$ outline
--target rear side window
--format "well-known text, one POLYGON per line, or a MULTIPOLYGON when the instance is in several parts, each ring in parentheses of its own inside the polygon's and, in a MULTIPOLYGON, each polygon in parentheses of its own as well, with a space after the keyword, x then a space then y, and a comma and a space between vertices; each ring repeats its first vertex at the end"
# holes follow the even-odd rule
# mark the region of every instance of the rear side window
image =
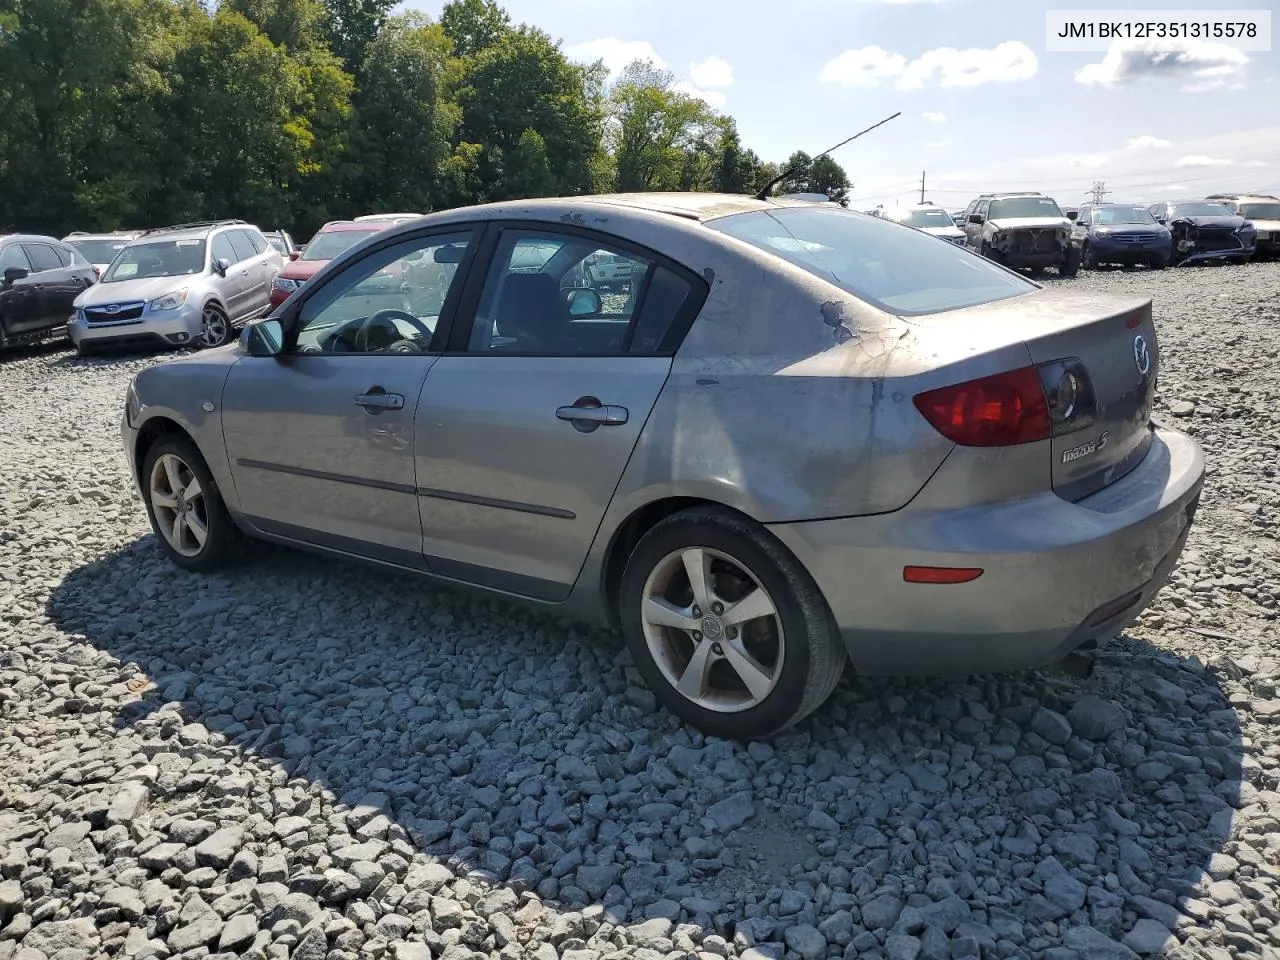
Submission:
POLYGON ((47 244, 37 243, 24 243, 23 246, 32 265, 32 269, 37 272, 54 269, 60 269, 63 265, 53 247, 47 244))
POLYGON ((1038 289, 1037 285, 983 258, 908 226, 840 209, 799 207, 737 214, 708 221, 706 226, 747 242, 818 277, 887 312, 905 317, 938 313, 1006 299, 1038 289))
POLYGON ((668 334, 679 319, 686 317, 689 310, 694 309, 692 284, 664 266, 654 266, 628 350, 632 353, 651 354, 675 344, 664 343, 668 334))
POLYGON ((260 254, 266 251, 267 247, 267 241, 256 231, 247 230, 241 231, 248 240, 256 254, 260 254))
POLYGON ((236 254, 233 262, 241 262, 254 256, 255 252, 253 247, 244 231, 234 230, 225 233, 236 254))

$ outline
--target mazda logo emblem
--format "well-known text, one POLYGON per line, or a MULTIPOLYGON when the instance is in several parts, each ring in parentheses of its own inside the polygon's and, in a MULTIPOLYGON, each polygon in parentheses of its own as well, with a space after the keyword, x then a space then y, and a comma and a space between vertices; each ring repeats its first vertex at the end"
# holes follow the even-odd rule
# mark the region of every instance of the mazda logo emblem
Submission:
POLYGON ((1148 373, 1151 363, 1151 359, 1148 346, 1143 336, 1139 335, 1135 337, 1133 344, 1133 353, 1136 366, 1139 373, 1144 376, 1148 373))

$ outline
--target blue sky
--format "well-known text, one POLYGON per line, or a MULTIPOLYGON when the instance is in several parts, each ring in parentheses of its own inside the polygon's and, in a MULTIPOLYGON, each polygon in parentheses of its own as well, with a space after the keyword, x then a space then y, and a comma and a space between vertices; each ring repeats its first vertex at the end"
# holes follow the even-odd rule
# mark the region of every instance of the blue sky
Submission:
MULTIPOLYGON (((1185 41, 1176 56, 1150 54, 1133 43, 1090 54, 1045 51, 1045 12, 1050 9, 1270 9, 1273 0, 1126 2, 1075 4, 1029 0, 803 0, 762 3, 751 0, 508 0, 504 5, 515 21, 534 23, 559 40, 571 58, 589 61, 601 56, 614 69, 641 55, 657 60, 675 73, 685 88, 736 119, 745 144, 767 159, 781 161, 796 148, 815 153, 898 110, 901 117, 834 153, 854 183, 852 207, 918 201, 921 170, 926 170, 926 198, 955 210, 986 189, 1041 189, 1065 204, 1078 203, 1094 180, 1105 180, 1112 200, 1153 201, 1158 198, 1240 190, 1280 191, 1280 53, 1248 52, 1203 41, 1185 41)), ((437 17, 444 0, 410 0, 405 5, 437 17)))

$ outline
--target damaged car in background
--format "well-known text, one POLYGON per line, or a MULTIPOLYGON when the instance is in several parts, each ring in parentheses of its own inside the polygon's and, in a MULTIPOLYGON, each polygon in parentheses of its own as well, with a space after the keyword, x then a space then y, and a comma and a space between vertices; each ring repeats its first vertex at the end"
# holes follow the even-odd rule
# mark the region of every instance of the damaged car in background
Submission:
POLYGON ((1156 269, 1165 269, 1172 260, 1172 238, 1169 230, 1157 222, 1148 210, 1139 205, 1116 203, 1089 204, 1080 207, 1073 231, 1073 239, 1080 247, 1081 265, 1088 270, 1104 264, 1131 266, 1143 264, 1156 269))
POLYGON ((1245 263, 1253 256, 1256 242, 1256 228, 1252 222, 1237 214, 1220 202, 1208 200, 1182 200, 1152 203, 1147 209, 1158 223, 1167 227, 1172 235, 1174 265, 1207 260, 1227 260, 1234 263, 1245 263))
POLYGON ((1255 228, 1255 259, 1269 259, 1280 256, 1280 197, 1263 194, 1211 194, 1206 199, 1220 202, 1232 212, 1247 219, 1255 228))
POLYGON ((1039 192, 982 194, 966 209, 964 229, 968 247, 985 257, 1010 268, 1029 269, 1033 276, 1052 266, 1061 276, 1070 277, 1077 275, 1080 263, 1080 250, 1072 241, 1072 224, 1053 199, 1039 192))

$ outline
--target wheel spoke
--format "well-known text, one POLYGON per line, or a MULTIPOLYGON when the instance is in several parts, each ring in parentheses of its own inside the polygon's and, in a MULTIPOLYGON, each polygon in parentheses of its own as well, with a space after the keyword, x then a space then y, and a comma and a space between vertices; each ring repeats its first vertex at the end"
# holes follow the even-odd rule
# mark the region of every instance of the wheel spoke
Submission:
POLYGON ((713 645, 712 641, 703 640, 695 648, 688 664, 685 668, 677 685, 678 692, 693 700, 701 699, 706 693, 709 674, 712 661, 712 651, 713 645))
POLYGON ((185 518, 186 527, 190 531, 195 542, 198 547, 203 547, 206 541, 208 532, 206 524, 198 517, 193 513, 188 513, 185 518))
POLYGON ((203 494, 198 477, 193 474, 192 478, 183 491, 183 497, 189 504, 203 496, 203 494))
POLYGON ((711 585, 710 565, 711 557, 701 548, 691 548, 682 554, 682 559, 693 595, 695 605, 701 608, 704 613, 709 611, 714 595, 711 585))
POLYGON ((180 474, 181 468, 181 464, 175 457, 169 456, 165 456, 163 460, 164 468, 169 486, 169 494, 176 496, 183 488, 180 474))
POLYGON ((762 666, 735 641, 727 641, 722 644, 725 658, 741 679, 755 700, 759 701, 769 694, 772 684, 772 679, 768 670, 762 666))
POLYGON ((764 617, 770 617, 776 615, 776 610, 766 591, 757 586, 751 593, 725 610, 721 617, 724 626, 737 626, 749 621, 764 617))
POLYGON ((651 624, 689 631, 697 629, 697 621, 693 620, 683 609, 677 607, 665 600, 655 597, 650 597, 645 600, 642 613, 644 620, 651 624))
POLYGON ((172 542, 173 546, 179 550, 183 550, 183 542, 184 518, 182 513, 179 512, 174 515, 171 532, 172 542))
POLYGON ((172 511, 177 509, 177 503, 175 498, 161 491, 153 490, 152 495, 152 504, 157 509, 163 509, 172 511))

